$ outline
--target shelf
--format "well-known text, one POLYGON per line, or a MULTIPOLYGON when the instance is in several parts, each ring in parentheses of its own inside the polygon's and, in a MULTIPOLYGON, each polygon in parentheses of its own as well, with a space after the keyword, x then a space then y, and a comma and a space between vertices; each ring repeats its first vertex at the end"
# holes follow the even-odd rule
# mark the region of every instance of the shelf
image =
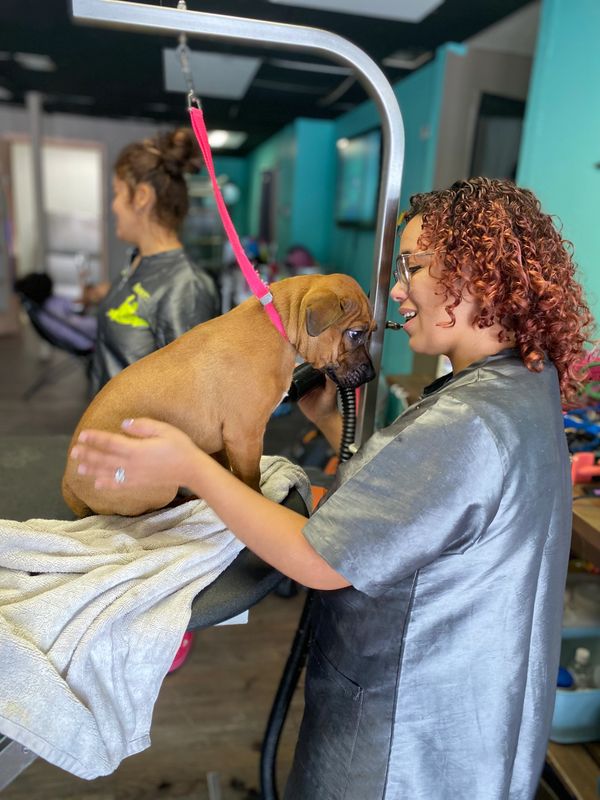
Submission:
MULTIPOLYGON (((600 796, 600 742, 568 745, 550 742, 545 760, 567 791, 577 800, 597 800, 600 796)), ((589 497, 574 500, 572 520, 572 551, 579 557, 600 567, 600 498, 589 497)), ((581 487, 577 486, 574 491, 575 497, 581 497, 581 487)))
POLYGON ((593 743, 577 745, 567 745, 550 742, 546 757, 547 762, 565 787, 573 796, 577 800, 598 800, 600 789, 600 743, 593 743))
MULTIPOLYGON (((574 500, 572 528, 572 548, 582 559, 590 561, 600 568, 600 498, 592 497, 586 497, 574 500)), ((574 494, 578 497, 578 491, 574 494)))

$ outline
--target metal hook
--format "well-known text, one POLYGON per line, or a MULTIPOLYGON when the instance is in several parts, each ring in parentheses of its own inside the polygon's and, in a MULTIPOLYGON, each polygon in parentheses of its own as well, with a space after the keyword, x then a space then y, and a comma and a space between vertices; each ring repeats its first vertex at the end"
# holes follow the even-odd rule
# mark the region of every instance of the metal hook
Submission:
POLYGON ((200 110, 202 110, 201 100, 196 96, 193 90, 188 92, 187 98, 188 110, 193 107, 195 107, 200 110))
MULTIPOLYGON (((192 71, 190 66, 189 55, 190 51, 187 45, 187 36, 183 33, 179 33, 179 44, 177 49, 179 57, 182 72, 188 91, 187 99, 188 109, 194 105, 201 109, 201 104, 199 99, 196 94, 193 79, 192 71)), ((177 6, 177 10, 187 10, 186 0, 178 0, 177 6)))

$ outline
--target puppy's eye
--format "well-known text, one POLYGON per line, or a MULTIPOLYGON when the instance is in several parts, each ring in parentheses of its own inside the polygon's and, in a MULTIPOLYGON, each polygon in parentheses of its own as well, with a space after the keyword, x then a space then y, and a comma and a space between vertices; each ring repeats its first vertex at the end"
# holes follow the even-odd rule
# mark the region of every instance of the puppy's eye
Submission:
POLYGON ((360 344, 363 340, 364 342, 365 334, 364 330, 359 330, 349 329, 344 333, 353 344, 360 344))

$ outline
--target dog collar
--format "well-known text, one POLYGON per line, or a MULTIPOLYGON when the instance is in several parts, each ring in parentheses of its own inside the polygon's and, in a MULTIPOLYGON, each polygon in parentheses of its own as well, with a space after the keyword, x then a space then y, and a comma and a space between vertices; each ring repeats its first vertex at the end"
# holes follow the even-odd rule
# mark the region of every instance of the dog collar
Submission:
POLYGON ((260 302, 272 322, 284 339, 289 340, 279 314, 273 303, 273 298, 268 285, 263 282, 255 268, 251 264, 242 246, 225 204, 216 178, 211 150, 201 108, 190 104, 189 110, 192 127, 203 155, 210 178, 218 210, 230 243, 234 252, 238 264, 253 294, 260 302))

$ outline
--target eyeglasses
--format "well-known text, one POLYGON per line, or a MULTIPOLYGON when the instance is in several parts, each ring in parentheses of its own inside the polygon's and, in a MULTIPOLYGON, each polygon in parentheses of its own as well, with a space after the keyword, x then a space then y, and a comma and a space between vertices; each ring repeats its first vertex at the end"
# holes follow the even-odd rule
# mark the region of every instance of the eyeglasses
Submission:
POLYGON ((411 277, 422 268, 430 266, 433 258, 436 254, 436 251, 428 251, 426 252, 402 253, 397 256, 395 267, 392 272, 395 282, 404 284, 407 289, 410 285, 411 277))

